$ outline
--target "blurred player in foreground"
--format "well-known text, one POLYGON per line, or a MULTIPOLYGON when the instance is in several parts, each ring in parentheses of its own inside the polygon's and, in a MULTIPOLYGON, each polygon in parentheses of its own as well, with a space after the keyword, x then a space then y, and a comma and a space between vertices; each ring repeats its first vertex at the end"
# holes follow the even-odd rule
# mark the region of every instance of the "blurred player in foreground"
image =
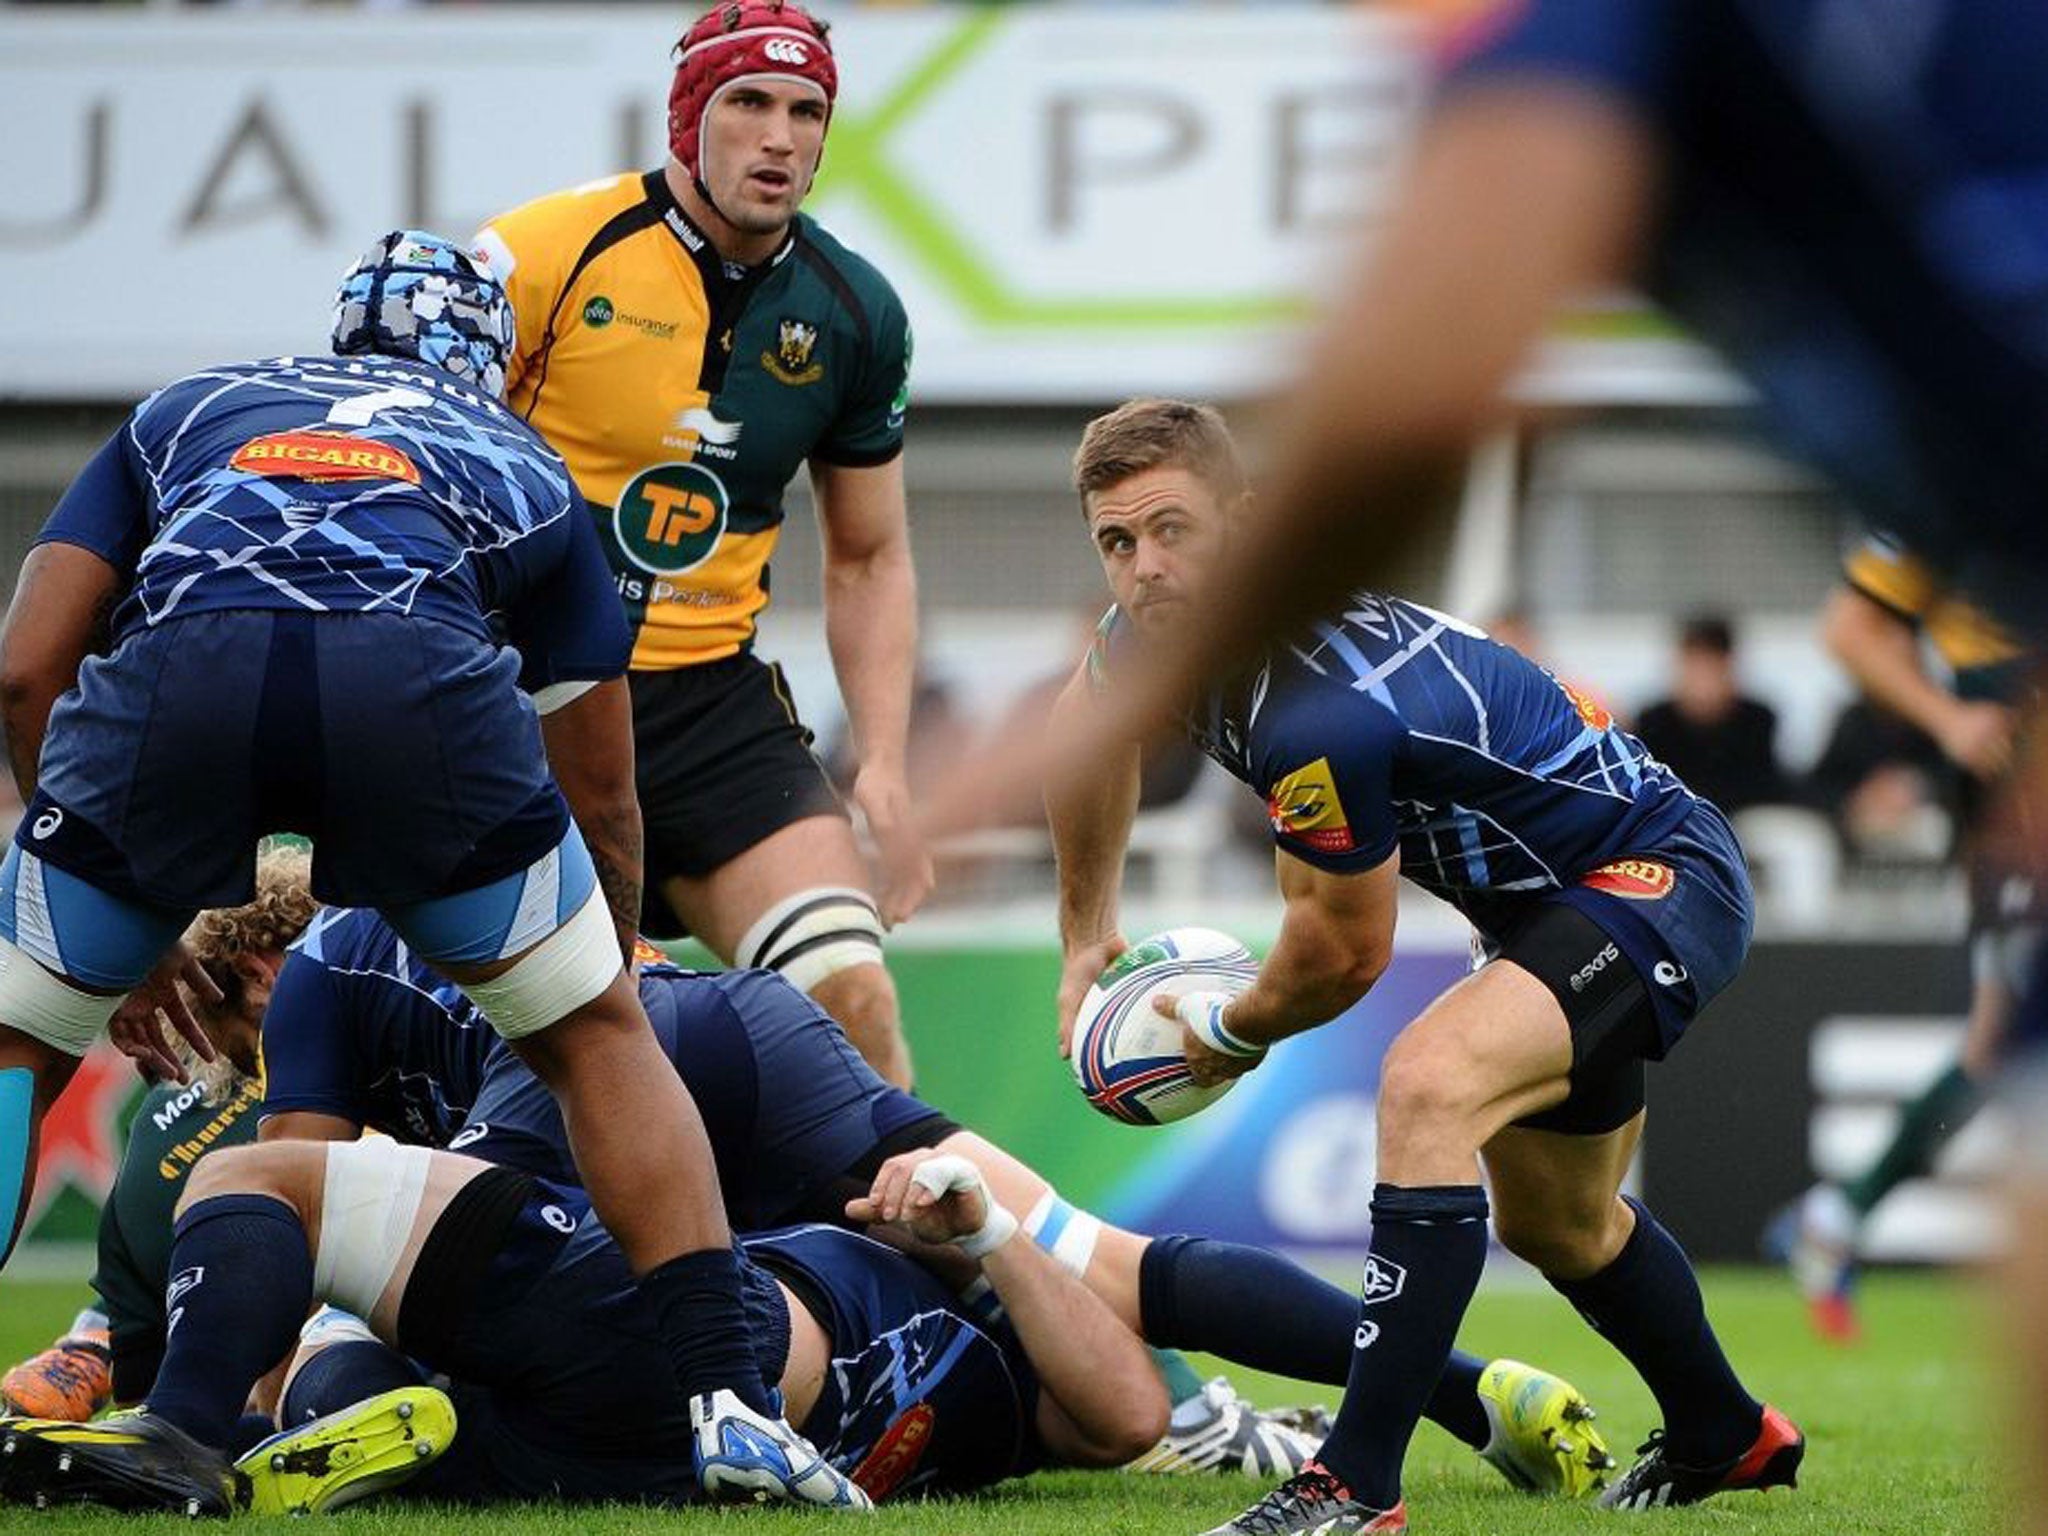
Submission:
POLYGON ((696 934, 725 962, 781 970, 840 1019, 863 1054, 900 1087, 912 1081, 894 985, 883 963, 882 932, 917 909, 932 885, 932 864, 911 822, 905 758, 916 651, 916 592, 901 466, 911 337, 901 302, 880 273, 799 212, 822 156, 839 77, 824 23, 784 0, 724 0, 693 22, 676 47, 666 166, 555 193, 495 218, 477 240, 511 291, 520 334, 508 371, 510 405, 562 453, 594 512, 634 637, 630 681, 647 854, 650 935, 696 934), (790 479, 808 462, 823 540, 825 627, 859 762, 851 792, 880 851, 877 886, 777 669, 752 651, 790 479))
POLYGON ((2040 885, 1985 822, 2013 759, 2015 727, 2031 681, 2032 661, 2013 634, 1945 585, 1929 566, 1895 538, 1873 535, 1855 546, 1822 621, 1825 644, 1871 700, 1931 737, 1963 778, 1955 802, 1970 894, 1971 998, 1967 1033, 1959 1058, 1903 1109, 1896 1133, 1861 1175, 1843 1184, 1818 1183, 1775 1223, 1767 1244, 1788 1258, 1819 1332, 1845 1340, 1857 1334, 1852 1288, 1861 1229, 1893 1188, 1929 1172, 1941 1150, 1975 1115, 1994 1079, 2016 998, 2024 987, 2041 932, 2040 885))
MULTIPOLYGON (((1251 988, 1235 998, 1193 993, 1174 1002, 1198 1082, 1252 1071, 1275 1043, 1336 1017, 1368 991, 1391 960, 1399 876, 1449 901, 1474 923, 1485 963, 1406 1026, 1382 1063, 1372 1238, 1345 1401, 1316 1461, 1217 1533, 1402 1531, 1402 1455, 1484 1266, 1489 1200, 1478 1180, 1483 1159, 1500 1241, 1531 1262, 1644 1377, 1666 1420, 1638 1463, 1601 1497, 1611 1507, 1688 1504, 1727 1490, 1790 1484, 1805 1448, 1796 1426, 1743 1389, 1708 1324, 1697 1282, 1680 1245, 1619 1187, 1643 1130, 1645 1059, 1661 1059, 1743 962, 1753 917, 1748 875, 1728 824, 1596 708, 1517 653, 1430 609, 1359 591, 1288 643, 1243 659, 1193 701, 1184 724, 1205 752, 1267 799, 1285 910, 1280 934, 1251 988)), ((1088 426, 1074 464, 1086 522, 1116 601, 1062 708, 1114 707, 1119 668, 1199 624, 1256 516, 1232 440, 1215 411, 1177 401, 1133 401, 1088 426)), ((1085 985, 1124 945, 1116 915, 1123 854, 1135 807, 1136 745, 1047 796, 1060 880, 1062 1048, 1085 985)))
MULTIPOLYGON (((700 1116, 659 1053, 624 964, 638 915, 640 850, 626 695, 627 638, 583 504, 561 461, 499 401, 514 327, 502 287, 457 246, 407 230, 382 238, 346 276, 335 309, 332 358, 291 358, 202 369, 147 399, 72 484, 25 563, 0 648, 0 697, 17 780, 30 804, 0 876, 0 1232, 18 1227, 40 1116, 119 1003, 166 956, 217 995, 177 942, 196 910, 249 900, 257 838, 278 829, 315 838, 314 889, 323 898, 380 907, 417 952, 433 957, 558 1096, 592 1201, 611 1216, 685 1395, 761 1447, 763 1468, 813 1459, 777 1416, 747 1344, 737 1265, 700 1116)), ((152 1018, 131 1046, 161 1055, 152 1018)), ((181 1003, 172 1010, 196 1047, 205 1040, 181 1003)), ((241 1218, 225 1217, 211 1241, 232 1245, 241 1218)))

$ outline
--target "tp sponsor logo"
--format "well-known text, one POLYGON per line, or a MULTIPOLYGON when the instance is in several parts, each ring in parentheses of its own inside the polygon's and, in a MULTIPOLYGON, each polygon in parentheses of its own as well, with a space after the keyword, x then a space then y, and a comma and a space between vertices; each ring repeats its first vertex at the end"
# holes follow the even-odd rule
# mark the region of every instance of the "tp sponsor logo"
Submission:
POLYGON ((613 516, 615 536, 628 560, 654 576, 675 576, 705 563, 715 551, 726 527, 729 496, 719 476, 700 464, 681 462, 653 466, 638 473, 621 491, 613 516))

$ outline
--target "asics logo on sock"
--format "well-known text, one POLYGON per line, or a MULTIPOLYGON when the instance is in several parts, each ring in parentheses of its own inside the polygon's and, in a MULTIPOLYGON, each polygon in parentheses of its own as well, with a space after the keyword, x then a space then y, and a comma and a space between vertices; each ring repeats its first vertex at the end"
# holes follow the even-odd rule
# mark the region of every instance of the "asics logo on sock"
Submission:
POLYGON ((37 817, 31 826, 31 835, 37 839, 45 839, 55 833, 62 824, 64 817, 62 809, 53 807, 37 817))
POLYGON ((1380 1335, 1379 1325, 1368 1320, 1361 1320, 1354 1333, 1354 1350, 1362 1350, 1370 1348, 1380 1335))
POLYGON ((540 1214, 546 1224, 558 1231, 567 1234, 574 1233, 577 1223, 561 1206, 549 1204, 542 1207, 540 1214))
POLYGON ((1405 1286, 1406 1272, 1404 1267, 1384 1260, 1376 1255, 1367 1255, 1361 1277, 1361 1300, 1364 1305, 1370 1306, 1399 1296, 1405 1286))
POLYGON ((1667 961, 1659 961, 1653 968, 1653 978, 1658 984, 1669 987, 1678 985, 1689 980, 1689 974, 1683 966, 1667 961))

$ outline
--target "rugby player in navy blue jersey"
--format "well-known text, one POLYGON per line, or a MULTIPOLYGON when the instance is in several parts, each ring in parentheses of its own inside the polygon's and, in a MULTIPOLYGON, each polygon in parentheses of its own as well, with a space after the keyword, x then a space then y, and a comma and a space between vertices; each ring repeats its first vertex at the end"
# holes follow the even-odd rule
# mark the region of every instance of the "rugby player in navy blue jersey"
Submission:
MULTIPOLYGON (((1500 1240, 1535 1266, 1644 1376, 1666 1421, 1648 1455, 1602 1496, 1607 1504, 1690 1503, 1724 1490, 1790 1483, 1804 1450, 1797 1427, 1744 1391, 1708 1325, 1696 1279, 1678 1243, 1619 1187, 1643 1129, 1645 1060, 1661 1059, 1743 961, 1753 918, 1748 874, 1727 823, 1594 704, 1484 633, 1417 604, 1357 591, 1329 616, 1214 679, 1193 701, 1183 722, 1198 745, 1267 800, 1285 915, 1274 947, 1242 995, 1190 994, 1160 1005, 1180 1017, 1197 1080, 1211 1083, 1255 1069, 1271 1046, 1339 1015, 1369 990, 1391 959, 1399 876, 1448 901, 1473 922, 1485 962, 1403 1029, 1382 1063, 1373 1228, 1345 1402, 1317 1461, 1219 1532, 1404 1530, 1399 1470, 1419 1409, 1436 1384, 1486 1257, 1489 1202, 1478 1176, 1484 1160, 1500 1240)), ((1116 602, 1061 707, 1085 710, 1133 657, 1196 626, 1253 513, 1228 429, 1213 409, 1170 401, 1135 401, 1090 424, 1076 457, 1076 488, 1116 602)), ((1086 980, 1123 947, 1116 916, 1122 857, 1136 803, 1137 747, 1047 797, 1059 861, 1064 1033, 1086 980)))
MULTIPOLYGON (((558 1096, 592 1201, 610 1215, 685 1397, 761 1451, 751 1488, 815 1457, 775 1414, 746 1339, 739 1273, 700 1116, 659 1053, 623 962, 637 923, 641 858, 625 680, 628 640, 588 516, 562 461, 500 402, 514 321, 500 283, 456 246, 404 230, 382 238, 345 277, 334 312, 333 355, 209 367, 172 383, 140 405, 67 491, 27 560, 0 645, 0 705, 27 811, 0 874, 0 1233, 19 1228, 40 1117, 124 996, 146 981, 120 1037, 135 1050, 152 1050, 151 1002, 173 1003, 178 937, 195 910, 247 901, 259 835, 289 829, 315 838, 314 890, 325 899, 378 906, 417 952, 433 958, 558 1096)), ((238 1252, 250 1227, 295 1219, 269 1206, 220 1209, 180 1240, 238 1252)), ((850 1485, 787 1478, 783 1498, 861 1503, 850 1485)), ((204 1287, 289 1284, 199 1257, 204 1287)), ((177 1408, 167 1399, 123 1433, 175 1438, 177 1408)), ((180 1003, 174 1011, 197 1045, 204 1039, 180 1003)))

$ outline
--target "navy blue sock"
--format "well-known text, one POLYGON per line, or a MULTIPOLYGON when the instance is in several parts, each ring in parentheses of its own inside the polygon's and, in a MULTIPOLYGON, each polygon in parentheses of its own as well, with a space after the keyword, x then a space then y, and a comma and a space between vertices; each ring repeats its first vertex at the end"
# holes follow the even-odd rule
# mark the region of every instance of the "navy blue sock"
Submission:
MULTIPOLYGON (((1153 1239, 1140 1261, 1140 1305, 1144 1337, 1155 1346, 1201 1350, 1254 1369, 1323 1385, 1342 1386, 1349 1376, 1360 1303, 1355 1296, 1264 1249, 1195 1236, 1175 1235, 1153 1239)), ((1456 1352, 1424 1414, 1475 1449, 1487 1443, 1488 1424, 1475 1392, 1484 1362, 1456 1352)))
POLYGON ((1762 1408, 1739 1383, 1708 1322, 1697 1278, 1681 1246, 1638 1201, 1624 1197, 1636 1214, 1635 1230, 1609 1266, 1585 1279, 1549 1281, 1632 1365, 1654 1394, 1664 1418, 1667 1455, 1684 1465, 1709 1466, 1738 1457, 1750 1447, 1760 1430, 1762 1408))
POLYGON ((1372 1197, 1372 1241, 1362 1278, 1351 1364, 1343 1404, 1318 1459, 1367 1505, 1387 1509, 1400 1500, 1400 1466, 1417 1420, 1438 1385, 1463 1315, 1483 1270, 1488 1244, 1486 1195, 1479 1185, 1402 1187, 1380 1182, 1372 1197))
POLYGON ((232 1442, 250 1387, 289 1354, 311 1303, 313 1266, 306 1235, 296 1211, 268 1195, 230 1194, 203 1200, 190 1207, 174 1226, 166 1301, 169 1320, 165 1358, 147 1398, 147 1408, 210 1447, 225 1448, 232 1442))
POLYGON ((423 1384, 421 1372, 407 1357, 379 1341, 357 1338, 325 1347, 309 1358, 292 1377, 279 1407, 278 1421, 285 1428, 296 1427, 388 1391, 423 1384))
POLYGON ((755 1412, 774 1413, 755 1353, 752 1332, 741 1296, 739 1258, 733 1249, 726 1248, 688 1252, 640 1276, 637 1289, 652 1305, 680 1387, 686 1398, 722 1389, 732 1390, 755 1412))

